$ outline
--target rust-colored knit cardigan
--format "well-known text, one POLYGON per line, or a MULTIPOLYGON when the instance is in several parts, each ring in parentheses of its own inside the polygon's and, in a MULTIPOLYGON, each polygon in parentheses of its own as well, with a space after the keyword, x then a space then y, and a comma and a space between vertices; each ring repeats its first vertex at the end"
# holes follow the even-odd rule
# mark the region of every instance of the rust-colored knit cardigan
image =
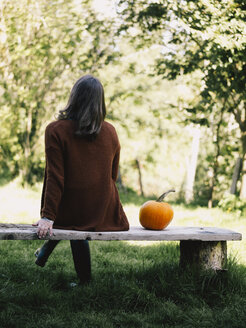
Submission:
POLYGON ((89 141, 74 134, 76 130, 76 122, 71 120, 59 120, 49 124, 46 129, 45 134, 45 141, 46 163, 41 205, 41 217, 46 217, 54 221, 54 228, 97 231, 106 231, 129 230, 129 224, 119 199, 119 195, 115 183, 117 177, 119 161, 120 146, 116 132, 113 126, 107 122, 102 122, 102 127, 98 135, 94 141, 89 141))

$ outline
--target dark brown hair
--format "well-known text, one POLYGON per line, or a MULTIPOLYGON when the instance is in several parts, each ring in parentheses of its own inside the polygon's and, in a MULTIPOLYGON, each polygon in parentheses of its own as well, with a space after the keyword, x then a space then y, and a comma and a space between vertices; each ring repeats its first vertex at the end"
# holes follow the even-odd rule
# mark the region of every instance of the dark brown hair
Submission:
POLYGON ((77 81, 72 88, 68 102, 66 106, 63 110, 59 111, 58 119, 68 119, 77 121, 78 125, 78 128, 75 133, 76 135, 85 137, 93 141, 100 131, 102 123, 106 115, 106 109, 104 97, 104 90, 102 85, 100 81, 96 78, 90 75, 86 75, 77 80, 77 81))

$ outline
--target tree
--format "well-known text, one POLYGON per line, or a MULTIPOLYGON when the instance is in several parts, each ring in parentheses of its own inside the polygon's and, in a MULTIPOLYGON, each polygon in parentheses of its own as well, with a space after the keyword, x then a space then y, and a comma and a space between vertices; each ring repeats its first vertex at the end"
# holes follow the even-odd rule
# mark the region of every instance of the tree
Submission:
POLYGON ((163 3, 159 2, 138 0, 134 1, 120 0, 119 5, 119 12, 124 20, 121 29, 125 33, 134 27, 136 28, 135 39, 139 47, 143 47, 147 44, 157 43, 163 47, 162 51, 156 61, 156 69, 159 75, 171 80, 183 75, 187 75, 193 72, 201 72, 201 84, 199 94, 192 106, 185 108, 190 120, 195 123, 210 125, 208 118, 219 102, 222 111, 232 114, 240 130, 241 147, 240 151, 243 164, 241 179, 241 189, 240 194, 241 198, 246 198, 246 90, 245 86, 246 78, 246 4, 245 0, 223 1, 216 0, 212 1, 201 0, 197 1, 172 1, 168 0, 163 3))
POLYGON ((76 79, 83 73, 88 72, 92 73, 111 62, 118 56, 112 35, 114 31, 111 21, 106 19, 100 20, 92 9, 90 0, 83 0, 77 1, 73 0, 65 1, 56 0, 51 2, 31 0, 3 0, 0 6, 1 23, 0 46, 0 78, 1 108, 0 117, 2 124, 0 139, 0 155, 3 159, 0 164, 0 171, 9 171, 11 176, 21 174, 23 183, 30 183, 41 177, 43 173, 42 167, 44 163, 41 152, 43 141, 40 137, 48 120, 55 114, 68 96, 69 90, 76 79))
POLYGON ((197 160, 199 151, 200 135, 201 133, 199 127, 197 127, 192 129, 192 133, 193 137, 191 148, 191 154, 190 159, 188 164, 187 162, 187 172, 185 190, 185 199, 186 203, 190 203, 193 199, 193 190, 195 178, 196 169, 197 165, 197 160))

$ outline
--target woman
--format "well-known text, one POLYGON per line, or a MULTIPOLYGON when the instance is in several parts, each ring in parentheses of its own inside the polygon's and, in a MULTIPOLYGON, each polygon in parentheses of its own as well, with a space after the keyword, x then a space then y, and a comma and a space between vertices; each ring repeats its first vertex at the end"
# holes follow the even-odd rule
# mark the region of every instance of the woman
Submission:
MULTIPOLYGON (((36 224, 38 228, 37 233, 40 239, 45 237, 48 232, 52 236, 52 227, 61 229, 99 231, 106 231, 129 230, 129 224, 121 204, 115 183, 117 178, 120 152, 120 146, 116 132, 113 126, 104 120, 106 113, 103 87, 99 80, 90 75, 86 75, 79 79, 75 84, 72 89, 68 103, 64 110, 59 112, 58 120, 49 124, 46 129, 45 136, 46 165, 41 204, 41 218, 36 224)), ((82 283, 90 280, 91 276, 89 246, 87 241, 86 240, 70 241, 76 271, 79 278, 82 283)), ((49 241, 44 244, 37 256, 36 264, 44 266, 50 254, 59 241, 49 241)))

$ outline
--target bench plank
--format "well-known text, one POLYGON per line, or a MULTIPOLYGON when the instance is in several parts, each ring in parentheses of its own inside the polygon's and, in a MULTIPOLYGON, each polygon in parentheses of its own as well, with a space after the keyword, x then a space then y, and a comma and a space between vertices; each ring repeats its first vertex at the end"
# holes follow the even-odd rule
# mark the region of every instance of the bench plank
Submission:
MULTIPOLYGON (((153 241, 183 241, 188 240, 211 241, 218 241, 239 240, 243 239, 240 233, 227 229, 212 227, 190 227, 172 226, 160 231, 148 230, 141 227, 131 227, 129 231, 101 232, 80 231, 72 230, 53 229, 54 235, 51 237, 47 236, 43 239, 64 240, 74 240, 78 239, 89 240, 120 240, 153 241)), ((37 228, 31 225, 21 224, 6 224, 0 223, 0 240, 33 240, 38 239, 36 232, 37 228)))

